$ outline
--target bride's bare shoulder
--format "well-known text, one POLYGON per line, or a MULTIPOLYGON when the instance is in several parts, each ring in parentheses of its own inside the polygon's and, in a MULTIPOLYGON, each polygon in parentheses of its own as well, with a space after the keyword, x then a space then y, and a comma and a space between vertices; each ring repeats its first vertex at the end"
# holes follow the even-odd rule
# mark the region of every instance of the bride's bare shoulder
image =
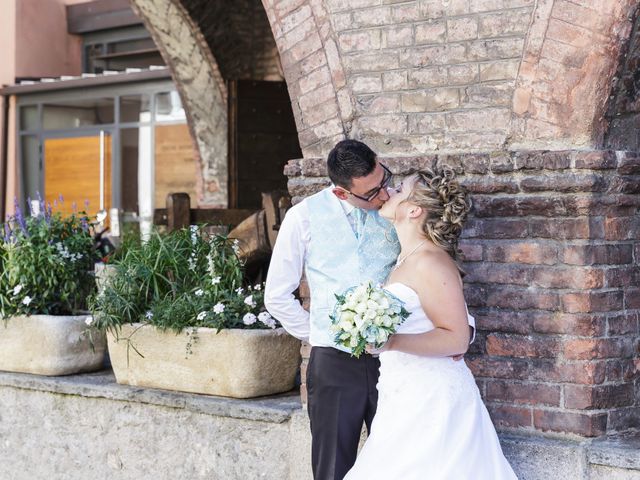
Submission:
POLYGON ((442 284, 446 284, 452 281, 459 282, 459 271, 456 264, 449 254, 442 250, 430 251, 423 252, 415 258, 415 262, 414 266, 416 273, 420 279, 420 283, 428 285, 442 284))

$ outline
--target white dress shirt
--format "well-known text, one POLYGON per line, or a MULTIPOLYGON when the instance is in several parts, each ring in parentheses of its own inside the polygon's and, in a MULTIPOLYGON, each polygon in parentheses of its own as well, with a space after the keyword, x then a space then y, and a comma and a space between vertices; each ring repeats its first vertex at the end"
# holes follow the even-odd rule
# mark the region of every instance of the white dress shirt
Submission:
MULTIPOLYGON (((310 240, 310 222, 307 202, 303 201, 288 210, 280 226, 276 243, 273 250, 265 287, 265 306, 273 317, 277 319, 290 334, 304 341, 309 341, 310 327, 309 314, 292 294, 299 286, 303 271, 310 240)), ((351 213, 356 207, 345 201, 340 202, 353 228, 354 225, 351 213)))

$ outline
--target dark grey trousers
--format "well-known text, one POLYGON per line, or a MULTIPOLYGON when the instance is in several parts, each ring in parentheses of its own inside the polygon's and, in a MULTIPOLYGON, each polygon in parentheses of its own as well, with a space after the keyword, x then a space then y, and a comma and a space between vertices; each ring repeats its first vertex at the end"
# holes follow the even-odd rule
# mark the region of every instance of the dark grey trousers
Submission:
POLYGON ((379 359, 368 354, 364 354, 358 359, 349 354, 330 347, 312 347, 307 372, 308 410, 311 425, 312 441, 312 467, 315 480, 341 480, 355 463, 362 426, 364 422, 369 430, 376 410, 378 396, 376 386, 379 374, 379 359))

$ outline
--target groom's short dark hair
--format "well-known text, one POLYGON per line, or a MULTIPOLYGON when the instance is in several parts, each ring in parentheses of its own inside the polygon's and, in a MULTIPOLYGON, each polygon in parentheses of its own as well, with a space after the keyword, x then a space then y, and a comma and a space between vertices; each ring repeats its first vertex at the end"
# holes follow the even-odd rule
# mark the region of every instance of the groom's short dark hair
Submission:
POLYGON ((365 144, 356 140, 343 140, 336 144, 329 154, 327 162, 328 174, 334 185, 349 188, 351 187, 353 178, 363 177, 368 175, 374 171, 376 164, 376 154, 365 144))

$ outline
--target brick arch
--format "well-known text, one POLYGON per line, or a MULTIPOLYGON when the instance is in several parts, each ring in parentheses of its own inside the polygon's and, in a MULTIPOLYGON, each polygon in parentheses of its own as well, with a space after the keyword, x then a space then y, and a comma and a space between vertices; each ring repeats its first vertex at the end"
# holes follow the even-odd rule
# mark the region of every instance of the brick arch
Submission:
POLYGON ((632 25, 632 12, 636 6, 635 0, 625 0, 617 2, 571 2, 564 0, 540 0, 536 5, 526 39, 523 55, 518 74, 513 100, 512 130, 509 145, 512 149, 525 148, 597 148, 602 146, 606 127, 605 110, 623 46, 630 34, 632 25))
POLYGON ((348 89, 346 75, 331 22, 329 14, 322 1, 312 0, 262 0, 279 51, 285 78, 288 86, 302 150, 305 157, 323 155, 337 142, 349 135, 354 115, 354 107, 351 93, 348 89))
MULTIPOLYGON (((344 138, 350 132, 354 111, 353 103, 328 13, 321 1, 293 1, 262 0, 279 53, 290 95, 300 143, 304 156, 324 155, 336 141, 344 138)), ((133 8, 143 21, 153 37, 170 69, 183 101, 199 156, 202 176, 198 180, 202 203, 225 205, 227 193, 226 182, 215 180, 227 178, 226 150, 227 146, 226 87, 215 58, 199 28, 197 19, 192 18, 179 0, 131 0, 133 8)))
POLYGON ((178 0, 130 0, 134 10, 144 23, 162 54, 172 73, 173 78, 183 102, 200 167, 197 180, 199 195, 198 204, 203 205, 227 206, 227 184, 226 179, 228 174, 227 155, 227 90, 215 60, 198 27, 178 0))

